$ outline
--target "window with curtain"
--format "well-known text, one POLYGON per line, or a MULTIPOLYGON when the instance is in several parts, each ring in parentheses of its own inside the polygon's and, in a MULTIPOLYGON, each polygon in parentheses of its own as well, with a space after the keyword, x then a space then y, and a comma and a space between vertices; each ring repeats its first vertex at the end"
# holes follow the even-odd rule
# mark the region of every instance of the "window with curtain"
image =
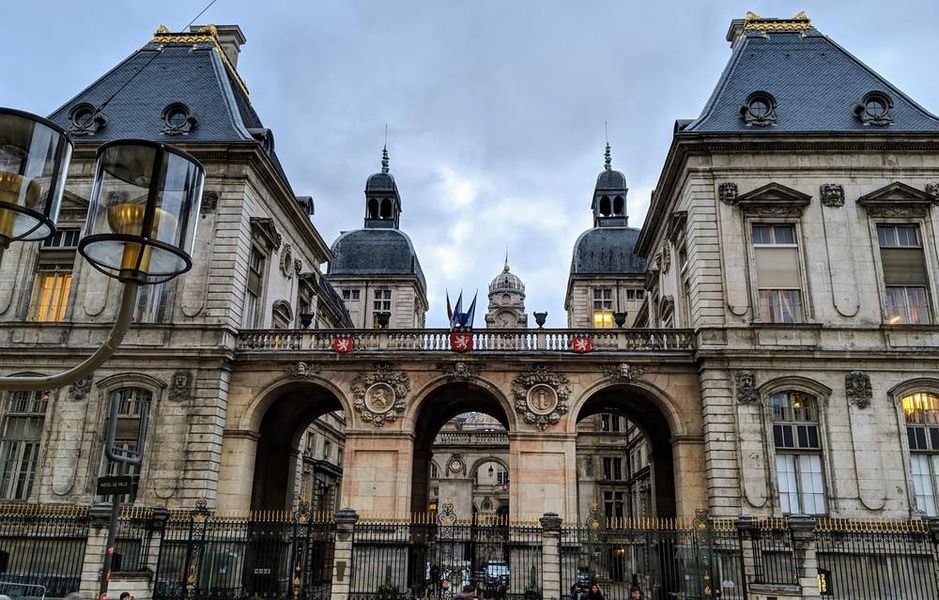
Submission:
POLYGON ((911 476, 917 509, 926 516, 933 517, 939 516, 939 395, 928 392, 917 392, 904 396, 901 401, 907 431, 908 445, 910 453, 911 476))
POLYGON ((928 280, 921 238, 918 227, 913 225, 879 224, 877 230, 885 287, 885 295, 886 319, 889 324, 916 324, 929 323, 930 319, 928 299, 928 280))
POLYGON ((614 325, 612 288, 593 288, 593 311, 592 315, 594 328, 612 328, 614 325))
POLYGON ((35 321, 42 322, 59 322, 65 319, 72 279, 73 264, 69 263, 44 263, 38 267, 34 281, 32 298, 30 305, 30 318, 35 321))
POLYGON ((754 255, 756 260, 759 317, 761 322, 776 323, 797 323, 804 321, 799 253, 794 224, 763 224, 755 223, 752 227, 752 239, 754 255))
POLYGON ((4 397, 4 413, 0 443, 0 500, 29 500, 35 483, 45 417, 48 404, 48 393, 40 391, 16 391, 6 393, 4 397))
MULTIPOLYGON (((145 403, 152 400, 152 393, 144 388, 130 387, 113 390, 109 396, 109 402, 107 408, 107 414, 109 419, 111 402, 116 400, 119 404, 118 409, 118 420, 115 441, 117 448, 129 451, 137 450, 137 438, 141 411, 145 403)), ((124 474, 139 477, 140 471, 139 466, 122 465, 108 459, 102 450, 101 476, 124 474)), ((136 493, 121 496, 121 503, 132 504, 136 498, 136 493)), ((100 501, 108 498, 100 497, 100 501)))
POLYGON ((827 513, 827 507, 818 419, 817 403, 814 397, 798 391, 787 391, 774 394, 769 398, 772 416, 778 494, 781 511, 785 514, 810 514, 821 515, 827 513))
POLYGON ((260 314, 259 308, 261 300, 263 288, 264 270, 265 260, 264 256, 256 247, 252 247, 249 259, 243 319, 243 327, 248 328, 257 327, 260 314))

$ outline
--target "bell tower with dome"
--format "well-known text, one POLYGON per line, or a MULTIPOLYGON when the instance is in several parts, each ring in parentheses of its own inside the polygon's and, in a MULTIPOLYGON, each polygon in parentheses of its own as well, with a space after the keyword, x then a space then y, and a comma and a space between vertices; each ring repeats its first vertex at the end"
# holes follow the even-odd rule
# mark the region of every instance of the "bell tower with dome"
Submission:
POLYGON ((527 328, 528 324, 524 303, 525 299, 525 285, 518 276, 512 273, 507 258, 502 272, 493 279, 489 286, 489 302, 486 317, 486 323, 488 328, 527 328))

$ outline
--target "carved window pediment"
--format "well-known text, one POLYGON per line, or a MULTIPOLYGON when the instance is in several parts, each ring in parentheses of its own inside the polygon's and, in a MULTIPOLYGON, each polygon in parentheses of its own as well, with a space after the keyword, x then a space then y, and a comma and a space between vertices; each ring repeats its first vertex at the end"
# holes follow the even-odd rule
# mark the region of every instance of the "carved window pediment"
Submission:
POLYGON ((741 195, 737 196, 736 203, 745 213, 763 216, 799 216, 811 200, 811 196, 781 184, 773 182, 741 195))
POLYGON ((271 218, 257 217, 251 217, 250 222, 252 238, 258 243, 264 247, 268 253, 275 251, 279 248, 282 242, 282 236, 277 230, 271 218))
POLYGON ((873 192, 864 195, 857 199, 857 203, 865 208, 871 216, 882 217, 924 217, 932 204, 939 202, 937 198, 926 192, 900 182, 895 182, 873 192))

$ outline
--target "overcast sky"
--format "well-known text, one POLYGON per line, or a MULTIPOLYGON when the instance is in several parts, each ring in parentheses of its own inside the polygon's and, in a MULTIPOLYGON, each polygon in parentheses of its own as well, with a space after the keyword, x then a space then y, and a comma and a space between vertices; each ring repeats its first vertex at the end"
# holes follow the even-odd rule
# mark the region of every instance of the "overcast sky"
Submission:
MULTIPOLYGON (((800 3, 759 1, 495 1, 218 0, 197 23, 239 24, 247 37, 238 66, 263 122, 274 131, 277 151, 296 193, 316 198, 316 226, 330 245, 340 231, 362 227, 365 177, 378 170, 385 122, 389 127, 390 164, 403 200, 402 229, 411 235, 427 277, 431 307, 428 324, 445 325, 444 290, 481 293, 476 326, 482 325, 488 283, 501 269, 506 246, 512 268, 527 283, 527 311, 548 310, 548 326, 564 327, 564 295, 574 241, 592 222, 589 206, 595 179, 602 167, 605 119, 608 123, 614 166, 628 176, 630 225, 640 228, 669 144, 675 119, 697 117, 731 53, 724 37, 730 21, 752 10, 764 16, 788 17, 804 9, 819 28, 934 113, 939 112, 939 1, 805 1, 800 3)), ((47 115, 147 41, 159 23, 180 30, 209 2, 83 0, 80 4, 34 0, 5 7, 0 49, 5 74, 0 80, 0 104, 47 115)))

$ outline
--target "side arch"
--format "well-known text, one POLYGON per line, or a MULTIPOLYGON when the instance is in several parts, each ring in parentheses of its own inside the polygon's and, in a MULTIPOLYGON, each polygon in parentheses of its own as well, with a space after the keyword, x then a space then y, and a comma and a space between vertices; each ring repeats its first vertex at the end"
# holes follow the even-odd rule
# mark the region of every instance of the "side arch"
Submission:
POLYGON ((502 458, 495 456, 489 456, 480 458, 474 461, 469 469, 468 473, 472 475, 484 464, 492 462, 500 465, 509 473, 511 478, 511 472, 508 463, 502 458))
POLYGON ((242 414, 238 416, 236 429, 243 431, 250 431, 257 432, 264 417, 271 406, 286 392, 292 388, 300 388, 307 384, 312 384, 320 387, 332 394, 338 401, 345 416, 348 429, 357 425, 352 407, 344 391, 329 380, 319 376, 311 376, 304 378, 285 376, 272 381, 259 391, 246 406, 242 414))
POLYGON ((628 383, 619 383, 610 381, 604 378, 587 387, 577 398, 571 406, 568 413, 567 433, 575 436, 577 423, 581 418, 580 414, 585 404, 598 394, 608 391, 617 391, 632 392, 649 401, 660 411, 668 423, 673 436, 685 436, 691 433, 682 417, 680 409, 664 390, 646 381, 636 381, 628 383))

